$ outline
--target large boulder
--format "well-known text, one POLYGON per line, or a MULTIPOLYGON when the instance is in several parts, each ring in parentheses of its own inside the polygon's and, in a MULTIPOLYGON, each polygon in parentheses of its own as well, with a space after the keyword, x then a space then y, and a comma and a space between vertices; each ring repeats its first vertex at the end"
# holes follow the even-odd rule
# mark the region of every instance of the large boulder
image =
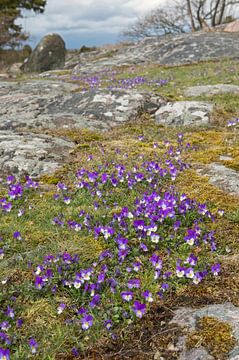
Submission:
POLYGON ((26 72, 40 72, 58 69, 64 67, 65 61, 66 52, 65 43, 61 36, 57 34, 49 34, 44 37, 39 43, 34 50, 27 61, 23 64, 23 70, 26 72))

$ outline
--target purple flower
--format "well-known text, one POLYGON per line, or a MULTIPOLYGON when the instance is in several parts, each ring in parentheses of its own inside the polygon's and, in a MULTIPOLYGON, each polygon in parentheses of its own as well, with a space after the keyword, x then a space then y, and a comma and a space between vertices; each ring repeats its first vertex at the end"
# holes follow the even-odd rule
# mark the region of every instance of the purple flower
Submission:
POLYGON ((143 292, 142 295, 145 299, 145 300, 149 302, 153 302, 153 300, 152 293, 147 290, 143 292))
POLYGON ((164 292, 169 289, 169 284, 167 283, 163 283, 161 286, 162 291, 164 292))
POLYGON ((0 323, 0 326, 1 330, 6 331, 11 327, 11 326, 8 321, 2 321, 4 322, 0 323))
POLYGON ((140 262, 135 262, 132 264, 133 266, 134 271, 138 272, 140 270, 141 264, 140 262))
POLYGON ((85 315, 81 320, 82 325, 82 329, 84 330, 88 330, 93 324, 93 317, 90 315, 85 315))
POLYGON ((43 288, 44 286, 44 281, 42 277, 38 276, 36 276, 35 279, 35 285, 36 289, 40 289, 39 290, 43 288))
POLYGON ((72 348, 72 355, 76 357, 78 357, 79 356, 79 352, 77 348, 72 348))
POLYGON ((7 349, 0 348, 0 360, 10 360, 10 351, 11 350, 7 349))
POLYGON ((150 260, 152 264, 155 268, 157 270, 161 270, 162 268, 162 261, 159 256, 155 253, 151 256, 150 260))
POLYGON ((185 268, 180 266, 181 265, 177 265, 176 269, 176 273, 177 277, 181 278, 184 277, 185 273, 186 268, 185 270, 185 268))
POLYGON ((10 212, 12 208, 12 203, 10 202, 7 203, 3 205, 3 210, 6 212, 10 212))
POLYGON ((191 266, 195 266, 197 263, 198 259, 194 254, 190 254, 188 258, 186 259, 185 263, 189 263, 191 266))
POLYGON ((142 251, 147 252, 148 250, 147 246, 143 243, 140 243, 140 249, 141 247, 142 251))
POLYGON ((127 301, 131 301, 133 297, 133 292, 129 291, 123 291, 125 292, 121 292, 121 296, 123 300, 127 301))
POLYGON ((191 246, 194 245, 195 242, 198 236, 196 230, 194 229, 188 229, 187 232, 187 236, 184 237, 184 239, 187 243, 188 244, 191 246))
POLYGON ((87 310, 83 307, 79 308, 79 310, 77 312, 77 313, 82 315, 87 313, 87 310))
POLYGON ((185 272, 185 276, 188 278, 189 278, 193 279, 194 277, 194 270, 191 266, 190 268, 187 268, 185 272))
POLYGON ((36 339, 32 338, 29 340, 29 345, 31 349, 32 354, 35 354, 37 351, 38 343, 34 340, 36 339))
POLYGON ((65 203, 65 204, 69 205, 71 201, 71 198, 69 197, 64 197, 63 200, 65 203))
POLYGON ((135 228, 137 228, 139 230, 143 230, 143 229, 145 225, 145 224, 144 220, 135 220, 133 223, 135 228))
POLYGON ((16 324, 16 325, 19 329, 23 324, 23 320, 21 319, 17 319, 16 324))
POLYGON ((136 288, 140 288, 140 279, 130 279, 128 282, 128 287, 129 289, 136 288))
POLYGON ((67 190, 67 186, 63 183, 60 183, 60 181, 57 185, 57 190, 67 190))
POLYGON ((138 302, 140 301, 135 301, 133 306, 133 310, 136 316, 140 318, 143 318, 141 317, 145 314, 146 310, 146 306, 145 304, 138 302))
POLYGON ((99 294, 95 294, 97 295, 94 295, 90 303, 89 304, 90 307, 93 308, 99 304, 101 299, 99 294))
POLYGON ((13 175, 9 175, 7 178, 7 184, 9 185, 15 182, 16 180, 15 176, 13 175))
POLYGON ((58 306, 57 310, 57 314, 61 314, 64 310, 66 308, 66 304, 62 303, 58 306))
POLYGON ((112 326, 113 325, 112 320, 109 319, 104 321, 104 325, 108 331, 109 330, 110 330, 112 326))
POLYGON ((211 266, 211 270, 213 274, 214 276, 215 274, 215 276, 219 274, 221 267, 221 266, 219 263, 211 266))
POLYGON ((197 285, 198 284, 203 280, 203 274, 200 272, 196 272, 196 273, 193 279, 193 283, 197 285))
POLYGON ((117 238, 118 248, 121 250, 125 250, 127 249, 128 239, 123 238, 119 238, 118 240, 117 238))
POLYGON ((14 311, 9 305, 7 308, 6 315, 13 319, 15 315, 14 312, 14 311))
POLYGON ((21 234, 19 231, 17 231, 13 233, 13 237, 18 240, 21 240, 22 239, 21 234))
POLYGON ((4 251, 1 247, 0 249, 0 259, 3 259, 4 257, 4 251))
POLYGON ((118 255, 119 261, 122 261, 120 262, 124 261, 128 254, 129 254, 129 250, 125 249, 127 250, 120 250, 118 251, 118 255))

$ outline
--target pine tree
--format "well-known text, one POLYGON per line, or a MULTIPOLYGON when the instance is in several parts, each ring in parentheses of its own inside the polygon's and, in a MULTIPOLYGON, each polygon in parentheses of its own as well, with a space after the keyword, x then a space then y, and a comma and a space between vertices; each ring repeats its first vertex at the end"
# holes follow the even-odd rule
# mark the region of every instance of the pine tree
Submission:
POLYGON ((46 0, 0 0, 0 48, 7 45, 13 48, 17 46, 22 41, 27 39, 27 35, 22 32, 22 26, 15 24, 15 20, 20 17, 22 17, 22 10, 31 10, 37 13, 43 13, 46 5, 46 0))

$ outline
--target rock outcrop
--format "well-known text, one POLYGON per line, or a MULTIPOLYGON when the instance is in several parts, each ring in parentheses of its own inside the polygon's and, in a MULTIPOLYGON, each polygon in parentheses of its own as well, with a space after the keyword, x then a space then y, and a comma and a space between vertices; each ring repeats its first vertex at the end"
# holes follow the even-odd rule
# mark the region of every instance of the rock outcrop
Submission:
POLYGON ((157 38, 153 37, 144 39, 134 44, 133 43, 123 45, 110 51, 104 48, 100 50, 87 53, 70 53, 67 58, 65 67, 69 69, 73 68, 74 74, 90 71, 100 71, 110 67, 126 65, 138 65, 150 63, 154 63, 164 65, 179 65, 195 63, 200 61, 215 60, 225 58, 239 58, 239 40, 238 33, 230 33, 221 31, 219 32, 198 32, 191 34, 186 34, 174 36, 172 35, 162 36, 157 38))
POLYGON ((134 120, 140 112, 145 111, 151 113, 155 113, 161 105, 167 103, 161 97, 149 93, 130 90, 121 90, 108 92, 102 92, 95 90, 84 92, 76 92, 78 86, 73 84, 56 81, 39 80, 19 83, 9 82, 0 83, 0 130, 28 131, 33 129, 80 128, 88 128, 92 130, 108 130, 113 126, 121 124, 130 120, 134 120))
POLYGON ((162 125, 183 126, 198 126, 205 125, 209 124, 210 118, 210 114, 213 109, 213 105, 209 103, 193 101, 177 101, 179 102, 169 103, 161 107, 155 114, 155 118, 157 123, 162 125))
POLYGON ((218 94, 229 93, 239 94, 239 86, 230 84, 217 84, 215 85, 206 85, 196 86, 190 87, 185 90, 184 95, 190 97, 195 97, 204 95, 209 96, 218 94))

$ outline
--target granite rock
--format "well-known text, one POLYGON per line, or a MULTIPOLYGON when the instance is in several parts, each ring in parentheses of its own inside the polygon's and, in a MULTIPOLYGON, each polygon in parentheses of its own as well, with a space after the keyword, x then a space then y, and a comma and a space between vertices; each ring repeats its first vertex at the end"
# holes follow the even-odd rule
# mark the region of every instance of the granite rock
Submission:
POLYGON ((239 94, 239 86, 230 84, 219 84, 215 85, 209 85, 195 86, 187 88, 184 93, 185 96, 192 97, 202 96, 204 95, 209 96, 219 94, 228 93, 232 93, 239 94))
POLYGON ((34 178, 38 178, 40 175, 53 173, 65 162, 69 159, 69 151, 74 148, 74 144, 71 142, 45 135, 38 135, 30 133, 16 133, 9 131, 0 131, 0 164, 1 174, 14 174, 18 176, 24 174, 29 175, 34 178))
POLYGON ((173 126, 198 126, 205 125, 209 124, 210 120, 210 114, 213 109, 213 105, 209 103, 193 101, 177 101, 179 102, 168 103, 160 107, 155 114, 155 118, 157 123, 159 124, 173 126))
POLYGON ((95 90, 84 92, 77 92, 77 85, 60 82, 45 80, 36 80, 36 81, 17 83, 0 82, 0 130, 21 130, 66 128, 88 128, 92 130, 108 130, 114 126, 130 120, 134 120, 140 112, 145 111, 153 114, 165 101, 159 96, 145 92, 139 92, 131 90, 120 91, 102 92, 95 90))
POLYGON ((219 163, 211 163, 205 167, 197 170, 199 174, 208 176, 209 178, 209 183, 217 187, 226 192, 236 196, 239 196, 239 174, 238 172, 223 165, 219 163))

